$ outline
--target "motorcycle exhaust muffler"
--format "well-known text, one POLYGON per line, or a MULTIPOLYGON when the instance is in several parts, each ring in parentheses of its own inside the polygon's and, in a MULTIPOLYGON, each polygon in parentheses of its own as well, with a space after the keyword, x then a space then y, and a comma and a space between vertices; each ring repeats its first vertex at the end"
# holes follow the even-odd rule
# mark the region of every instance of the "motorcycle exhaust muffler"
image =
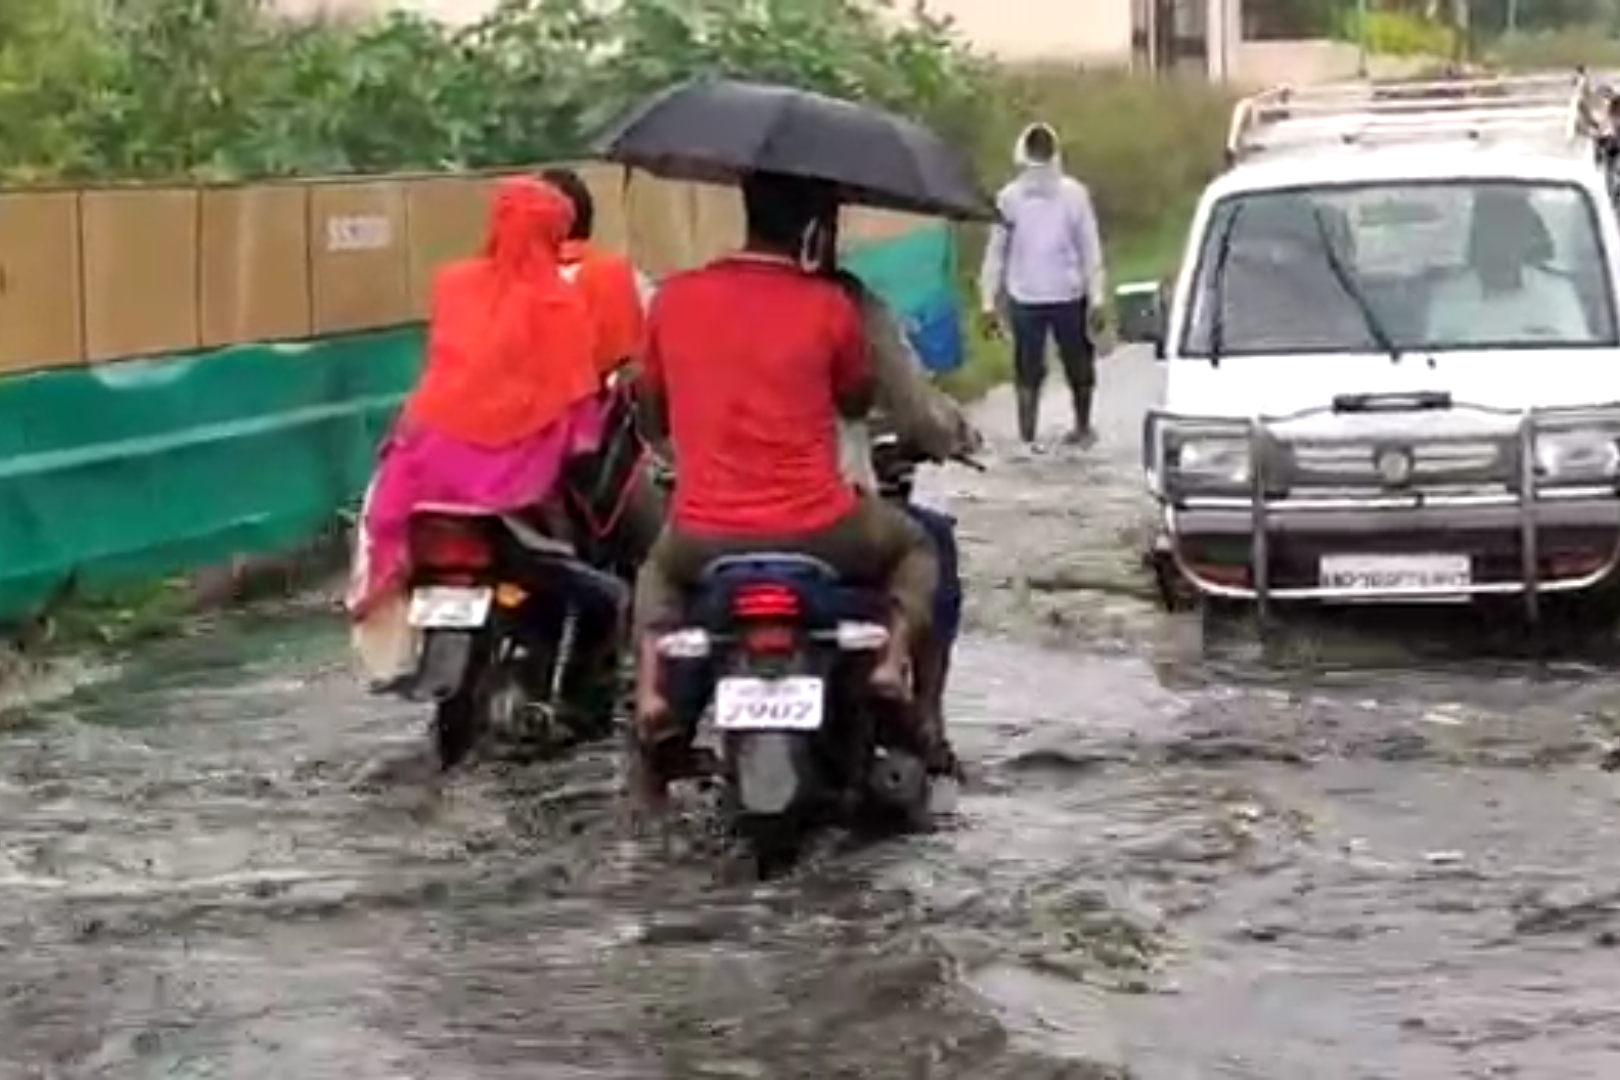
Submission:
POLYGON ((926 766, 922 760, 914 755, 890 748, 879 748, 867 776, 867 786, 872 796, 882 804, 896 810, 908 812, 928 804, 929 786, 926 766))

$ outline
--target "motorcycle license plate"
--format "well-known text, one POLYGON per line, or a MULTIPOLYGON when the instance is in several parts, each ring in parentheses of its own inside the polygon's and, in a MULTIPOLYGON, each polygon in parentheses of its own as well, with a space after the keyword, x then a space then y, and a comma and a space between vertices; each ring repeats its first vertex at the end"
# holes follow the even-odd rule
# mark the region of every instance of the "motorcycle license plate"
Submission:
POLYGON ((408 615, 410 626, 423 629, 476 629, 487 623, 493 600, 493 589, 485 587, 479 588, 439 586, 425 586, 412 591, 408 615))
POLYGON ((823 722, 824 706, 824 679, 811 676, 792 676, 776 679, 734 676, 720 679, 716 687, 714 721, 717 728, 724 731, 777 730, 810 731, 819 729, 823 722))

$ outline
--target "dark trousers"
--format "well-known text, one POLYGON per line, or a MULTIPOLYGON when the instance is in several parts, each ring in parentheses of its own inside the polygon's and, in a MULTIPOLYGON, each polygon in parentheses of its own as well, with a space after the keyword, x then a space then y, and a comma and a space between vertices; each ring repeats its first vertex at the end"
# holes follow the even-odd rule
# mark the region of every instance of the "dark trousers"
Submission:
POLYGON ((909 503, 905 508, 931 538, 937 555, 939 574, 933 609, 933 628, 938 645, 948 654, 954 645, 960 626, 964 597, 959 561, 959 551, 956 535, 956 520, 951 514, 909 503))
POLYGON ((887 585, 896 607, 914 633, 924 639, 929 631, 939 576, 939 560, 930 537, 913 516, 877 496, 862 495, 853 511, 817 532, 785 537, 706 537, 683 533, 667 523, 638 574, 634 604, 638 639, 651 630, 675 623, 681 616, 681 595, 696 583, 707 564, 718 557, 765 551, 783 551, 807 554, 830 564, 849 584, 887 585))
POLYGON ((1048 339, 1054 341, 1061 366, 1073 398, 1077 428, 1089 428, 1092 396, 1095 384, 1095 354, 1088 327, 1088 302, 1082 298, 1074 301, 1045 304, 1024 304, 1013 300, 1008 303, 1008 317, 1013 345, 1015 386, 1023 398, 1037 403, 1047 373, 1046 350, 1048 339))

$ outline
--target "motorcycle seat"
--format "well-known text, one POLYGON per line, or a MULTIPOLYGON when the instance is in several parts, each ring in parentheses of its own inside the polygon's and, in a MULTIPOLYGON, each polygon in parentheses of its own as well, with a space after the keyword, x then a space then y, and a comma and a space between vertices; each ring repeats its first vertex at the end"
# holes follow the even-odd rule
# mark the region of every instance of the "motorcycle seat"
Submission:
POLYGON ((415 508, 412 516, 439 516, 474 519, 499 520, 518 542, 526 549, 534 553, 555 558, 577 558, 577 553, 573 544, 544 533, 519 514, 498 514, 482 508, 450 503, 422 503, 415 508))
POLYGON ((762 578, 785 579, 790 583, 808 585, 835 585, 841 580, 834 568, 822 560, 808 555, 790 552, 761 552, 746 554, 723 556, 710 561, 704 568, 699 579, 700 586, 738 583, 762 578))
POLYGON ((799 596, 810 624, 826 625, 844 618, 874 618, 883 608, 882 594, 844 581, 832 565, 812 556, 791 552, 758 552, 720 557, 706 564, 689 599, 690 611, 702 625, 723 626, 727 620, 732 596, 741 588, 760 583, 783 585, 799 596))
POLYGON ((546 534, 518 515, 502 515, 501 520, 512 535, 527 550, 536 554, 562 559, 577 559, 577 551, 573 544, 546 534))

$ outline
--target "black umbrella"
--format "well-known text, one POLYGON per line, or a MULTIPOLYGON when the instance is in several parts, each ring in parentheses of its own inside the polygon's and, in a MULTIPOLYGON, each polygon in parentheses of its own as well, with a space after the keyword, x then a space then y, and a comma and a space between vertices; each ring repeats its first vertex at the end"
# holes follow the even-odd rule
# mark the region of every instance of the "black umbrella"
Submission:
POLYGON ((725 79, 704 79, 679 84, 646 98, 609 126, 592 143, 595 156, 671 179, 730 184, 748 172, 765 171, 828 181, 838 186, 843 202, 957 219, 992 219, 993 211, 964 156, 922 125, 878 109, 790 87, 725 79))

